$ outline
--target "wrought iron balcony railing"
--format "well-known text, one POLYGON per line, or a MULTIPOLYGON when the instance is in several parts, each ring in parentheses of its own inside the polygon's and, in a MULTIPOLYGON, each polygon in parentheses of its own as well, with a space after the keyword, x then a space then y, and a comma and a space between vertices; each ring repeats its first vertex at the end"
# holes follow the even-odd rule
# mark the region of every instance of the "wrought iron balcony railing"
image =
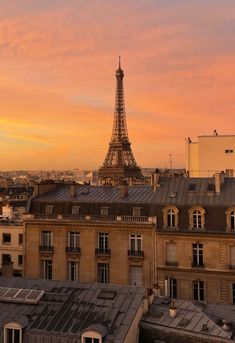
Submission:
POLYGON ((102 248, 95 248, 95 254, 98 255, 103 255, 110 256, 111 254, 111 249, 107 249, 106 247, 106 249, 102 248))
POLYGON ((194 268, 205 268, 205 264, 203 263, 198 264, 200 263, 193 263, 193 261, 191 265, 193 269, 194 268))
POLYGON ((144 251, 140 250, 128 250, 128 256, 131 257, 144 257, 144 251))
POLYGON ((66 252, 69 253, 80 254, 81 252, 81 248, 79 247, 73 247, 67 246, 66 248, 66 252))
POLYGON ((47 245, 40 245, 39 247, 39 251, 44 252, 53 252, 54 251, 54 247, 50 245, 51 246, 47 245))

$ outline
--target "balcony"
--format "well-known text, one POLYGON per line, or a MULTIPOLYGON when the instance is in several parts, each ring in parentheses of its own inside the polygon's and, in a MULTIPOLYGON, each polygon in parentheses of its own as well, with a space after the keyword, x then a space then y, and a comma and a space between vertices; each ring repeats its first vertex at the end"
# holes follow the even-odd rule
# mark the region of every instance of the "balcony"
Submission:
POLYGON ((139 257, 143 258, 144 256, 144 251, 140 250, 128 250, 128 257, 139 257))
POLYGON ((193 267, 191 268, 205 268, 205 264, 204 263, 196 264, 192 262, 191 266, 193 267))
POLYGON ((122 215, 118 216, 112 215, 84 215, 62 214, 50 214, 36 213, 38 214, 25 213, 23 216, 23 220, 27 222, 28 221, 36 220, 37 221, 42 221, 46 220, 53 221, 69 221, 92 222, 101 222, 124 223, 132 223, 148 225, 152 225, 152 224, 156 225, 157 219, 156 217, 140 216, 134 216, 122 215))
POLYGON ((178 262, 176 261, 165 261, 165 265, 167 266, 174 267, 178 267, 178 262))
POLYGON ((71 247, 67 246, 66 248, 66 252, 69 254, 80 254, 81 252, 81 248, 79 247, 71 247))
POLYGON ((95 253, 98 257, 98 255, 105 256, 111 256, 111 249, 105 249, 97 248, 95 249, 95 253))
POLYGON ((40 245, 39 247, 39 251, 43 252, 52 253, 54 252, 54 248, 55 247, 51 246, 40 245))
POLYGON ((235 270, 235 265, 233 264, 229 264, 229 270, 235 270))

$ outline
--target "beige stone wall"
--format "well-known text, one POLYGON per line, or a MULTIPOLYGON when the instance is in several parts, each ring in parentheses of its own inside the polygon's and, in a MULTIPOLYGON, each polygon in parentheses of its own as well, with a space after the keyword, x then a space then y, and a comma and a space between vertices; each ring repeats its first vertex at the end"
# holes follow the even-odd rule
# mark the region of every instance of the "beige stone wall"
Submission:
POLYGON ((222 136, 218 135, 218 136, 198 136, 198 142, 190 142, 186 139, 186 162, 185 160, 186 169, 188 170, 191 177, 211 177, 217 172, 225 171, 227 169, 233 169, 235 172, 235 135, 222 136), (232 150, 232 153, 225 153, 226 150, 232 150))
POLYGON ((19 244, 19 234, 23 234, 23 226, 0 225, 0 267, 2 264, 2 254, 10 254, 11 256, 11 260, 13 263, 13 269, 21 271, 22 269, 22 265, 18 265, 18 255, 23 255, 23 244, 19 244), (9 233, 11 236, 11 243, 9 244, 3 244, 3 239, 2 241, 3 235, 2 237, 3 233, 9 233))
POLYGON ((131 225, 107 223, 102 224, 92 223, 88 225, 81 223, 61 223, 55 221, 53 224, 40 222, 36 222, 25 223, 25 255, 26 255, 24 268, 25 276, 35 278, 40 277, 40 265, 41 259, 52 259, 53 263, 53 279, 62 280, 67 279, 67 264, 68 260, 79 261, 79 280, 82 282, 92 282, 97 281, 97 263, 109 263, 110 269, 110 282, 120 284, 129 284, 129 277, 130 265, 143 266, 144 286, 150 286, 152 283, 152 277, 154 268, 154 229, 153 225, 147 224, 141 224, 131 225), (136 257, 128 258, 129 238, 129 234, 141 234, 143 238, 143 244, 144 258, 140 257, 136 257), (68 231, 76 231, 80 233, 80 242, 81 252, 80 256, 75 254, 67 254, 66 251, 68 231), (109 247, 111 250, 111 256, 95 256, 95 249, 97 246, 97 237, 99 232, 109 234, 109 247), (54 253, 39 252, 40 241, 40 231, 53 231, 53 239, 54 253))
POLYGON ((235 275, 234 270, 229 270, 229 246, 234 245, 235 247, 235 237, 223 237, 214 235, 212 237, 204 235, 206 234, 190 236, 192 235, 174 234, 175 233, 163 235, 162 233, 157 235, 157 250, 158 248, 156 267, 157 265, 157 271, 158 281, 161 287, 161 293, 164 294, 164 284, 166 277, 177 279, 177 289, 178 297, 187 300, 192 300, 193 295, 192 284, 193 280, 199 280, 204 281, 205 287, 205 301, 211 303, 231 303, 232 295, 232 283, 235 283, 235 275), (177 258, 178 266, 165 266, 165 247, 166 243, 171 241, 176 242, 177 258), (205 265, 204 268, 196 267, 192 267, 192 244, 197 242, 203 244, 203 261, 205 265))

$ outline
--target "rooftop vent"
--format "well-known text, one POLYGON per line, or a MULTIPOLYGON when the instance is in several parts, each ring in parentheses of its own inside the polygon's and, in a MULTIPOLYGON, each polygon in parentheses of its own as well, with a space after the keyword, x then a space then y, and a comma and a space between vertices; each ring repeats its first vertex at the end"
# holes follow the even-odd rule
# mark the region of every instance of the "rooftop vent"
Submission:
POLYGON ((176 194, 178 193, 175 192, 170 192, 169 197, 172 198, 176 198, 176 194))
POLYGON ((189 324, 190 320, 190 319, 183 318, 179 323, 178 326, 185 327, 189 324))
POLYGON ((102 299, 106 299, 111 300, 115 298, 117 294, 117 292, 116 291, 108 290, 101 290, 98 295, 97 298, 102 299))

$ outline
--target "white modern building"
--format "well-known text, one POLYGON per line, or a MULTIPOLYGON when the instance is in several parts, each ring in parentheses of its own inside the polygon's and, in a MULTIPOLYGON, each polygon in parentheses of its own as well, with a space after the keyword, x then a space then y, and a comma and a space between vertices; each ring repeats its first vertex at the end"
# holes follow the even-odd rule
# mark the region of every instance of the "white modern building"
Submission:
POLYGON ((235 166, 235 135, 219 135, 215 129, 213 135, 198 136, 198 142, 194 142, 189 138, 186 139, 186 170, 189 174, 190 177, 210 177, 219 172, 223 171, 229 176, 234 176, 235 166))

